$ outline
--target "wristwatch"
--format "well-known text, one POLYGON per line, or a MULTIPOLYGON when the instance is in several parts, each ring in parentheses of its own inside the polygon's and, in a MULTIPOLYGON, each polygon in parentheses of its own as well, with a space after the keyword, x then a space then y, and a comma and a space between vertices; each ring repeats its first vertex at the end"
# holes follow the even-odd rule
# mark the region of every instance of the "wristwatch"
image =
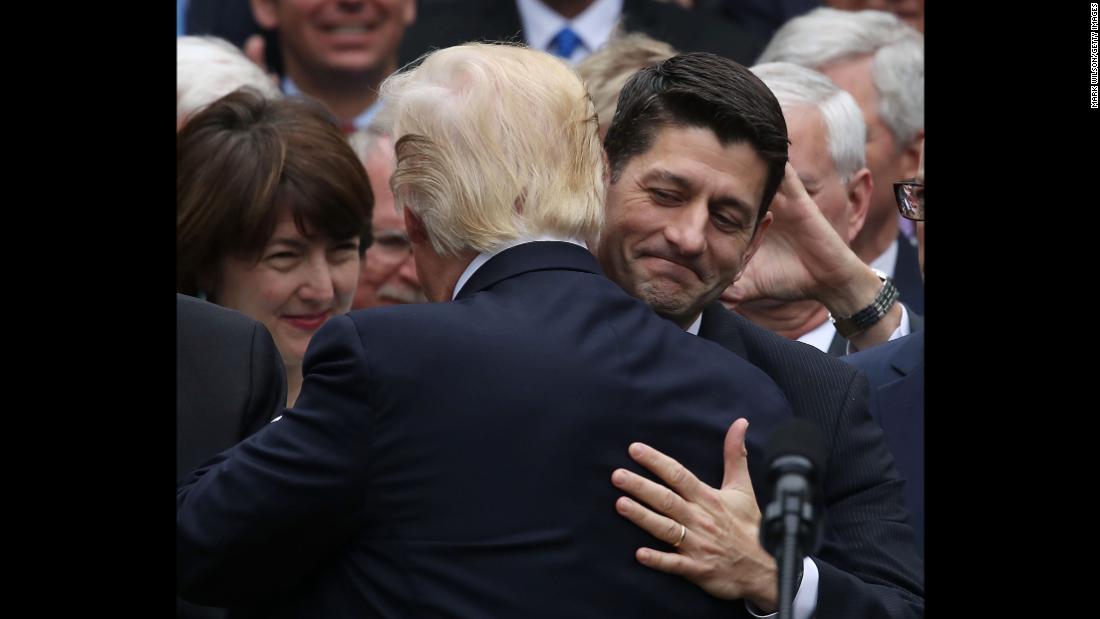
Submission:
POLYGON ((899 297, 899 293, 892 279, 883 272, 877 269, 871 269, 882 282, 882 286, 871 304, 848 317, 835 317, 830 312, 830 317, 838 333, 843 337, 848 339, 866 330, 881 320, 888 313, 899 297))

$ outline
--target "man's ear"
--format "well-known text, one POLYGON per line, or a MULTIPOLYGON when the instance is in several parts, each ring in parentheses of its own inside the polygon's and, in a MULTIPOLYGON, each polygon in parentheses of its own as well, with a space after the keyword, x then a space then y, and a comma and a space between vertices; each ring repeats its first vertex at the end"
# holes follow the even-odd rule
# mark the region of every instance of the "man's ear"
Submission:
POLYGON ((407 27, 414 23, 416 18, 417 4, 417 0, 405 0, 405 5, 402 16, 404 25, 407 27))
POLYGON ((415 244, 424 244, 430 241, 429 236, 422 220, 408 208, 404 207, 402 210, 406 227, 406 231, 410 241, 415 244))
POLYGON ((277 28, 279 24, 278 19, 278 15, 275 4, 276 0, 250 0, 250 4, 253 15, 258 25, 265 30, 272 30, 277 28))
POLYGON ((770 209, 760 222, 751 239, 747 250, 743 258, 740 269, 733 279, 735 283, 744 272, 750 261, 761 245, 773 220, 773 214, 770 209))
POLYGON ((846 187, 846 197, 849 203, 848 234, 850 238, 844 239, 848 245, 855 238, 865 223, 871 202, 873 183, 871 172, 866 168, 861 168, 850 179, 846 187))

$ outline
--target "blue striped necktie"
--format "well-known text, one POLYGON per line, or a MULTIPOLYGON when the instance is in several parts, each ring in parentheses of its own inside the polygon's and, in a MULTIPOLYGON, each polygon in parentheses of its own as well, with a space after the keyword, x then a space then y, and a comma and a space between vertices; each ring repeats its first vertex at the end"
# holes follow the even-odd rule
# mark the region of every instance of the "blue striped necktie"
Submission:
POLYGON ((580 40, 576 33, 567 26, 557 33, 551 42, 555 44, 555 55, 565 59, 569 59, 580 42, 580 40))

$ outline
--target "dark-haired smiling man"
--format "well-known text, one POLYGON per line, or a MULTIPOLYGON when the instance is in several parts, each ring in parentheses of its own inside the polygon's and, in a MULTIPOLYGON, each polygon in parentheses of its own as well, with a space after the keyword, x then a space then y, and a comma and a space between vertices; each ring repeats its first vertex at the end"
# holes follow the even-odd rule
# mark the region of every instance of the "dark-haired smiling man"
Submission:
MULTIPOLYGON (((788 162, 788 136, 782 108, 763 82, 742 65, 711 54, 689 52, 640 71, 624 86, 605 144, 611 170, 604 225, 596 252, 605 273, 628 292, 685 330, 720 344, 764 371, 783 391, 796 415, 817 423, 828 442, 829 460, 823 482, 825 531, 822 548, 804 561, 794 602, 795 617, 923 617, 923 570, 902 503, 902 483, 881 432, 867 410, 867 379, 841 362, 809 346, 780 337, 725 309, 717 298, 738 277, 761 244, 774 216, 768 210, 777 193, 789 196, 806 194, 788 162)), ((672 490, 624 469, 614 470, 611 483, 640 502, 623 497, 615 503, 619 513, 673 548, 638 548, 637 559, 650 568, 686 577, 716 597, 745 600, 749 611, 761 617, 775 611, 775 600, 747 594, 776 588, 775 564, 759 544, 760 505, 751 483, 730 474, 719 489, 710 487, 661 453, 644 445, 633 445, 630 456, 664 480, 672 490)), ((726 442, 726 472, 747 469, 762 489, 763 463, 746 460, 745 450, 726 442)))

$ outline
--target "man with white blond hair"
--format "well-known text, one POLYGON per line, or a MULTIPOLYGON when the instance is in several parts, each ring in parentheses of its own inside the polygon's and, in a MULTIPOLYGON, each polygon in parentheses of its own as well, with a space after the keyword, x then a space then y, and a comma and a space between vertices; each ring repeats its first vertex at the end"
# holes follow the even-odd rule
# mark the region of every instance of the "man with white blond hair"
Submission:
POLYGON ((902 300, 918 314, 923 314, 923 281, 920 274, 915 243, 900 231, 892 185, 897 179, 912 179, 917 171, 920 145, 924 135, 924 36, 891 13, 876 11, 849 11, 821 8, 787 22, 778 30, 757 62, 790 62, 818 70, 853 95, 863 114, 867 127, 866 155, 873 182, 871 205, 863 228, 852 241, 852 248, 863 261, 894 278, 902 300))
MULTIPOLYGON (((468 44, 433 52, 418 66, 384 81, 380 95, 395 143, 397 167, 390 183, 406 224, 421 284, 432 303, 375 308, 333 318, 314 335, 303 365, 305 380, 294 409, 190 478, 177 492, 178 585, 183 596, 198 602, 245 605, 291 617, 749 617, 743 601, 712 598, 701 589, 637 565, 634 551, 650 537, 607 507, 619 496, 608 471, 632 465, 626 446, 639 439, 677 457, 713 485, 721 475, 748 485, 747 465, 724 466, 723 453, 749 453, 762 462, 761 441, 790 416, 789 405, 767 375, 715 344, 691 336, 607 279, 582 241, 598 236, 603 220, 606 170, 593 105, 577 75, 560 59, 519 46, 468 44)), ((743 586, 745 596, 767 607, 777 594, 767 585, 766 560, 743 586)), ((698 539, 683 528, 666 543, 690 548, 698 539)))
POLYGON ((177 38, 177 133, 183 126, 189 117, 203 107, 241 87, 252 87, 265 97, 278 98, 281 94, 271 79, 237 48, 225 40, 209 36, 185 36, 177 38))

